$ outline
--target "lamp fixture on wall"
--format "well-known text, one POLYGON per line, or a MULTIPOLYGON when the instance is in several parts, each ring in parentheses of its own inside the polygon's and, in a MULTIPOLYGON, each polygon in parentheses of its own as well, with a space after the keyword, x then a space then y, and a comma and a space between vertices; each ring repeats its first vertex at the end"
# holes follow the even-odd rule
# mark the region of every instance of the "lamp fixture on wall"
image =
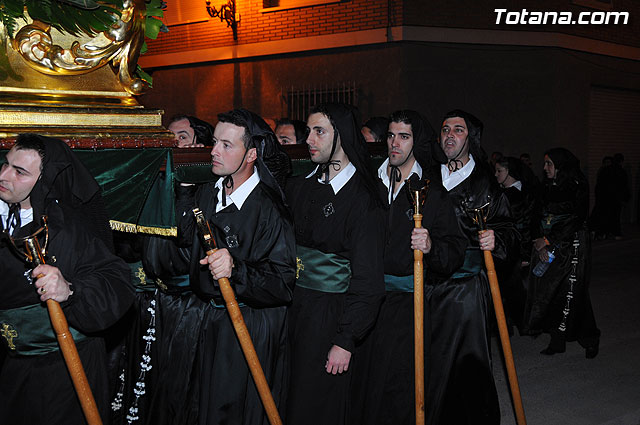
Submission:
POLYGON ((219 17, 221 21, 225 21, 227 23, 227 27, 231 27, 233 34, 233 39, 237 41, 237 27, 240 19, 236 20, 236 0, 227 0, 227 3, 221 5, 218 10, 214 5, 211 5, 211 0, 205 0, 206 5, 206 9, 208 13, 212 18, 219 17))

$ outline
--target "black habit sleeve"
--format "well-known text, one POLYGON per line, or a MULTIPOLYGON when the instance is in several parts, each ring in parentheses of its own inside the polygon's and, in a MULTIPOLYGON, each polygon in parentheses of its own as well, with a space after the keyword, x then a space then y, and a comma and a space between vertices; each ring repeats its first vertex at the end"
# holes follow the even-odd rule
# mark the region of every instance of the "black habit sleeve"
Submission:
POLYGON ((372 200, 364 211, 355 208, 350 216, 352 224, 347 235, 348 243, 351 247, 349 255, 352 275, 349 288, 347 293, 343 311, 333 343, 353 353, 356 343, 363 338, 375 322, 379 308, 384 296, 384 265, 382 257, 384 248, 384 237, 385 215, 382 209, 373 205, 372 200))

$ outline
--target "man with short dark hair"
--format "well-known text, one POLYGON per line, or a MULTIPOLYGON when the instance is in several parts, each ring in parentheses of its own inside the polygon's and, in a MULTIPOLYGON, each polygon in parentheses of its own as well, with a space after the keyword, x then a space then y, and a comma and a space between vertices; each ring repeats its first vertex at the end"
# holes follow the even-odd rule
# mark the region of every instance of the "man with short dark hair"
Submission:
POLYGON ((430 312, 430 362, 428 370, 425 410, 428 424, 499 424, 500 412, 491 363, 490 326, 491 298, 482 251, 490 250, 498 262, 518 252, 519 236, 511 220, 509 206, 505 196, 500 192, 481 145, 482 123, 472 114, 458 109, 446 114, 441 125, 439 142, 449 162, 440 166, 439 180, 450 195, 460 227, 467 239, 464 263, 449 279, 436 285, 425 285, 425 309, 430 312), (482 206, 489 202, 486 218, 488 229, 481 234, 468 211, 482 206))
POLYGON ((287 306, 291 301, 295 275, 295 242, 290 215, 285 205, 283 194, 277 182, 282 169, 270 169, 268 165, 286 162, 286 157, 271 130, 261 117, 243 108, 219 115, 213 138, 212 159, 212 172, 221 178, 195 189, 183 186, 178 194, 179 238, 191 246, 190 285, 197 295, 208 304, 202 313, 202 329, 201 346, 197 348, 202 365, 195 373, 200 374, 201 386, 198 417, 200 425, 211 424, 263 425, 267 423, 267 418, 226 309, 217 281, 221 278, 229 278, 277 406, 283 402, 286 386, 286 320, 287 306), (214 239, 219 249, 207 256, 196 233, 193 207, 200 208, 211 225, 214 239))
POLYGON ((414 348, 414 248, 424 253, 424 278, 434 284, 446 280, 462 263, 467 240, 460 231, 450 198, 434 176, 439 170, 440 163, 445 162, 444 154, 435 141, 435 134, 429 123, 417 111, 401 110, 391 114, 387 137, 388 157, 378 170, 380 190, 389 202, 384 260, 386 296, 371 335, 365 344, 367 365, 366 369, 356 366, 357 375, 354 384, 356 403, 363 404, 353 409, 353 423, 398 425, 415 423, 414 348), (425 180, 429 181, 424 204, 419 209, 423 216, 422 228, 416 229, 413 218, 414 207, 410 199, 407 181, 413 186, 422 186, 425 180))
POLYGON ((292 347, 291 385, 288 398, 287 421, 292 424, 325 424, 340 425, 348 421, 352 361, 356 361, 354 353, 373 325, 384 294, 382 257, 384 216, 383 205, 370 165, 369 158, 354 108, 343 104, 324 104, 314 108, 308 118, 309 135, 307 143, 311 159, 318 166, 310 175, 293 178, 287 182, 287 199, 291 202, 294 219, 298 261, 297 279, 291 310, 290 336, 292 347))
POLYGON ((167 129, 174 133, 179 148, 212 146, 213 126, 207 122, 193 116, 185 115, 180 114, 173 117, 167 129))
POLYGON ((94 397, 103 420, 107 420, 108 386, 105 344, 99 334, 123 316, 133 301, 133 293, 127 265, 112 253, 111 234, 102 205, 100 187, 63 141, 33 134, 22 134, 8 153, 0 175, 0 228, 2 235, 0 242, 0 327, 2 331, 2 348, 7 354, 0 376, 0 422, 10 424, 76 424, 85 422, 83 414, 44 302, 51 299, 60 303, 67 320, 94 397), (33 267, 10 248, 9 235, 18 238, 31 235, 45 223, 44 216, 49 230, 46 264, 33 267))
POLYGON ((287 118, 282 118, 276 122, 275 133, 281 145, 296 144, 304 144, 306 140, 306 123, 299 120, 291 120, 287 118))

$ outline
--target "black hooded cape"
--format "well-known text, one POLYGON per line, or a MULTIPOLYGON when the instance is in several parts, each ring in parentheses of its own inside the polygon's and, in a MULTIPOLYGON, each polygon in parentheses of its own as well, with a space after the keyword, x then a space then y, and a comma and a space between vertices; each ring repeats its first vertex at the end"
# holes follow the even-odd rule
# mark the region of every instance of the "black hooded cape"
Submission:
POLYGON ((355 109, 347 105, 329 104, 323 107, 338 132, 342 147, 356 171, 349 181, 335 194, 331 185, 320 183, 316 176, 300 176, 287 181, 286 194, 294 216, 296 244, 349 259, 351 267, 351 278, 347 293, 329 293, 296 287, 290 312, 291 316, 290 332, 292 343, 291 385, 287 414, 289 423, 320 423, 343 424, 348 415, 349 386, 352 368, 341 375, 330 375, 324 369, 329 350, 336 345, 352 353, 351 362, 357 362, 357 348, 373 325, 384 293, 382 256, 384 219, 383 198, 380 194, 372 171, 367 149, 361 133, 355 109))
MULTIPOLYGON (((19 137, 33 137, 42 139, 46 147, 42 174, 31 193, 31 201, 34 211, 34 221, 20 228, 14 235, 19 238, 32 234, 41 224, 39 217, 47 215, 49 227, 49 242, 46 261, 59 269, 66 280, 72 283, 73 295, 66 301, 61 303, 69 325, 87 337, 76 344, 95 398, 104 421, 108 420, 107 399, 106 355, 103 340, 97 336, 124 315, 133 300, 133 289, 129 281, 129 270, 125 263, 110 252, 105 243, 109 238, 104 230, 106 215, 98 208, 99 186, 63 141, 36 135, 20 135, 19 137), (93 217, 93 223, 86 223, 89 216, 93 217)), ((1 423, 24 424, 42 423, 55 424, 84 423, 83 415, 65 364, 59 349, 46 354, 25 356, 12 353, 3 337, 2 349, 8 353, 0 374, 0 419, 1 423), (34 394, 37 394, 38 408, 34 409, 34 394)), ((6 325, 12 325, 12 317, 19 317, 21 307, 32 306, 46 327, 45 336, 49 341, 56 341, 53 329, 49 329, 48 314, 34 287, 25 276, 30 268, 6 244, 1 247, 0 260, 0 289, 4 295, 0 298, 0 310, 10 311, 6 325)), ((22 329, 16 329, 19 339, 22 329)))
MULTIPOLYGON (((584 348, 597 347, 599 343, 600 331, 597 327, 589 294, 591 243, 589 232, 586 226, 589 190, 587 180, 580 170, 579 160, 566 148, 554 148, 545 153, 552 160, 557 171, 556 179, 545 179, 543 192, 541 212, 538 217, 535 237, 546 237, 550 244, 549 249, 553 249, 555 257, 549 268, 541 278, 531 274, 525 313, 525 325, 527 333, 536 334, 542 331, 551 333, 552 337, 550 346, 557 351, 564 351, 564 342, 577 340, 584 348)), ((534 251, 531 258, 532 268, 539 262, 538 254, 534 251)))
POLYGON ((191 246, 190 286, 205 303, 200 324, 201 330, 197 350, 199 362, 194 370, 200 378, 199 424, 231 423, 236 424, 269 424, 266 415, 227 313, 217 282, 213 280, 208 268, 200 265, 199 260, 205 256, 196 228, 192 208, 199 207, 210 224, 219 249, 228 249, 235 263, 230 280, 261 364, 277 405, 281 406, 286 396, 287 347, 286 321, 287 305, 291 302, 295 273, 295 245, 292 225, 282 192, 275 177, 287 172, 288 158, 280 148, 273 133, 260 117, 246 110, 235 110, 245 120, 257 152, 256 168, 261 181, 250 194, 239 211, 234 203, 216 213, 217 190, 213 182, 200 186, 195 193, 187 187, 179 191, 177 200, 178 232, 180 243, 191 246))
MULTIPOLYGON (((372 332, 363 346, 359 360, 355 365, 353 386, 354 392, 353 423, 372 424, 415 424, 414 365, 414 322, 413 313, 414 293, 387 289, 386 296, 372 332)), ((440 173, 440 164, 447 162, 444 153, 435 140, 435 134, 428 122, 418 112, 407 110, 401 113, 410 120, 414 143, 413 152, 423 171, 422 179, 430 179, 425 203, 421 207, 422 227, 428 229, 432 243, 431 251, 423 256, 425 278, 435 283, 443 281, 462 265, 467 240, 460 230, 449 195, 434 178, 434 173, 440 173)), ((385 275, 408 277, 413 283, 414 255, 411 246, 411 235, 415 224, 413 218, 414 209, 406 182, 389 207, 384 254, 385 275)), ((388 197, 389 189, 380 179, 380 191, 388 197)), ((419 175, 413 174, 410 179, 415 187, 419 175)))
MULTIPOLYGON (((439 284, 427 284, 425 290, 425 310, 429 312, 427 330, 430 334, 425 405, 428 423, 456 423, 497 424, 500 420, 500 412, 490 357, 490 327, 492 319, 491 297, 482 253, 478 243, 478 228, 467 211, 490 202, 487 214, 487 227, 495 232, 495 247, 492 253, 496 263, 507 260, 508 256, 518 252, 519 236, 513 224, 507 199, 501 192, 486 160, 486 156, 480 144, 483 126, 479 119, 464 111, 457 110, 446 114, 445 119, 451 117, 462 117, 467 124, 469 149, 475 161, 475 167, 469 176, 449 191, 459 225, 466 238, 466 263, 475 266, 463 271, 459 269, 452 277, 439 284)), ((442 184, 440 172, 438 182, 442 184)))

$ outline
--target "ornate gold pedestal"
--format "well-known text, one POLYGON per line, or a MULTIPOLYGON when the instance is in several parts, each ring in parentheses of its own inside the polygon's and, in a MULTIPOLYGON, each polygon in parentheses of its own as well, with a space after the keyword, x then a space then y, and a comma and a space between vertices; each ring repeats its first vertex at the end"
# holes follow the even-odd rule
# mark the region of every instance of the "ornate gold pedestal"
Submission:
POLYGON ((87 36, 78 37, 62 33, 36 21, 18 28, 10 36, 0 22, 0 49, 6 50, 6 57, 1 59, 9 64, 0 71, 0 148, 8 148, 19 133, 34 132, 64 139, 73 147, 111 147, 174 146, 173 134, 162 127, 162 110, 146 109, 139 104, 134 95, 142 93, 144 82, 132 76, 144 38, 144 0, 124 1, 125 7, 119 20, 109 30, 91 37, 87 36))

